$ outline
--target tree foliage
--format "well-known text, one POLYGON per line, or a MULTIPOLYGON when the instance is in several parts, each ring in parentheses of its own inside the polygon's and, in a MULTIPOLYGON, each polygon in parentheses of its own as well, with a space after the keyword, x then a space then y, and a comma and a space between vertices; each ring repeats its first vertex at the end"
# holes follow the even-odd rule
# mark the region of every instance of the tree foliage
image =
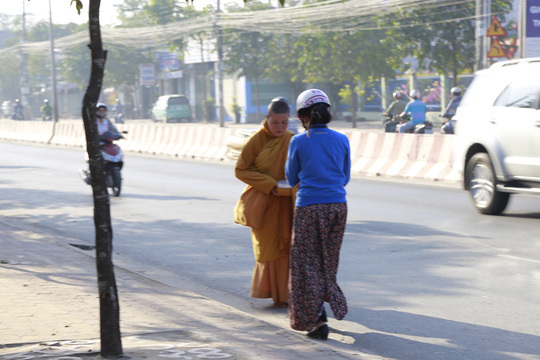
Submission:
MULTIPOLYGON (((412 55, 418 60, 420 68, 427 68, 431 71, 452 76, 454 87, 457 83, 457 76, 465 72, 472 72, 475 64, 475 23, 473 19, 476 11, 475 2, 463 2, 444 6, 426 9, 403 9, 398 13, 400 20, 393 23, 401 27, 394 33, 403 45, 404 54, 412 55), (462 15, 462 20, 448 21, 448 14, 457 14, 462 15)), ((510 11, 512 4, 512 0, 498 0, 492 2, 492 11, 496 13, 510 11)), ((392 21, 392 16, 388 16, 389 21, 392 21)))

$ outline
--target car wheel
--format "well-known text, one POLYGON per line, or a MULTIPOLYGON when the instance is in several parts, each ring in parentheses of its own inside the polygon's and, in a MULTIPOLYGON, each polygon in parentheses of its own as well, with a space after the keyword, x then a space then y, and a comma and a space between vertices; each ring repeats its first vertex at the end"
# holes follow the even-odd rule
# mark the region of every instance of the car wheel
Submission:
POLYGON ((488 215, 496 215, 501 213, 506 208, 511 194, 498 191, 496 186, 497 182, 494 170, 489 157, 486 153, 476 153, 470 160, 467 165, 466 178, 465 180, 473 202, 476 208, 480 213, 488 215))

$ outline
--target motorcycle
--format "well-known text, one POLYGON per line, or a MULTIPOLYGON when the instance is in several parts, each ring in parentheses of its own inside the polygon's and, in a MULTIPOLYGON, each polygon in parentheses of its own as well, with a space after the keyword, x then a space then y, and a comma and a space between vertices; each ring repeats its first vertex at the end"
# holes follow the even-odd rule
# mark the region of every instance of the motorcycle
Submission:
POLYGON ((11 117, 14 120, 24 120, 24 116, 22 107, 15 107, 13 113, 11 117))
POLYGON ((116 112, 115 117, 115 123, 122 124, 126 123, 125 122, 125 117, 123 112, 116 112))
MULTIPOLYGON (((423 134, 433 134, 433 124, 431 121, 427 120, 423 122, 406 131, 406 133, 423 134)), ((412 120, 411 116, 407 114, 407 115, 400 117, 400 125, 396 128, 396 132, 399 132, 399 127, 412 120)))
POLYGON ((398 124, 398 122, 391 113, 386 113, 382 114, 383 117, 382 122, 383 128, 385 132, 393 133, 396 132, 396 128, 398 124))
POLYGON ((452 121, 454 114, 448 114, 444 115, 438 115, 446 119, 443 123, 441 127, 440 132, 443 134, 454 134, 454 124, 452 121))
MULTIPOLYGON (((103 134, 103 138, 105 139, 105 143, 101 145, 101 152, 103 157, 105 169, 107 187, 111 189, 113 195, 116 197, 120 196, 122 184, 121 170, 123 166, 123 152, 119 146, 112 141, 124 138, 123 134, 127 134, 127 131, 123 131, 122 134, 119 134, 108 131, 103 134)), ((89 170, 80 169, 79 172, 84 181, 91 186, 91 179, 89 170)), ((88 154, 86 160, 88 163, 88 154)))

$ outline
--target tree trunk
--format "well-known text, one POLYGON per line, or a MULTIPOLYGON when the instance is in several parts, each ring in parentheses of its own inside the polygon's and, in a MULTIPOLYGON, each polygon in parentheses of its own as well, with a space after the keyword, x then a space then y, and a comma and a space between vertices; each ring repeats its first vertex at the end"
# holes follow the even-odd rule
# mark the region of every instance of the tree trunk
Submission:
POLYGON ((112 230, 109 199, 106 182, 104 161, 101 153, 96 118, 96 106, 101 90, 107 53, 103 50, 100 29, 99 16, 100 0, 89 0, 89 25, 91 57, 92 61, 89 83, 82 103, 82 115, 84 124, 92 183, 92 187, 94 203, 94 220, 96 232, 96 260, 100 310, 101 356, 122 356, 122 348, 120 330, 119 303, 112 259, 112 230))
POLYGON ((354 79, 350 82, 354 85, 351 86, 352 107, 351 112, 352 110, 351 118, 351 122, 352 128, 357 128, 357 103, 358 103, 357 99, 358 95, 356 89, 356 83, 354 79))

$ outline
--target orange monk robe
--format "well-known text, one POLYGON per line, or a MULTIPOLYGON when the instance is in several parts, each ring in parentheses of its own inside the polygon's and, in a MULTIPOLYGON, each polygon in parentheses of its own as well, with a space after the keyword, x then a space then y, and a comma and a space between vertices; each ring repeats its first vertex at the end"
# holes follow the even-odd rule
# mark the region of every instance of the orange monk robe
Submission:
MULTIPOLYGON (((286 179, 284 170, 288 145, 293 135, 288 129, 281 137, 276 137, 271 134, 265 121, 263 127, 248 139, 236 164, 235 173, 236 177, 247 184, 267 194, 271 193, 273 188, 277 185, 277 181, 286 179), (286 148, 280 158, 280 151, 283 144, 286 148)), ((254 254, 256 262, 270 262, 289 255, 291 236, 293 209, 295 189, 293 189, 290 196, 279 196, 271 195, 262 226, 258 229, 252 229, 252 237, 254 254)))

